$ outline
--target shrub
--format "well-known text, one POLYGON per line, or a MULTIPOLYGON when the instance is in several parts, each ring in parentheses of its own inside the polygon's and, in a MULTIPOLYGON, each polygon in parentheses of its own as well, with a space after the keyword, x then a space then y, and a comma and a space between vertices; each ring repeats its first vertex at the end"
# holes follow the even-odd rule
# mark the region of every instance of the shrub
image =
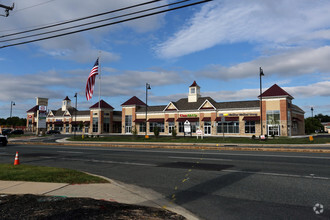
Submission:
POLYGON ((134 139, 137 137, 138 132, 135 125, 132 130, 132 134, 134 139))
POLYGON ((175 138, 176 138, 177 134, 177 133, 176 129, 173 129, 172 132, 172 137, 175 138))
POLYGON ((154 134, 157 139, 159 135, 160 130, 159 132, 159 127, 156 126, 154 129, 154 134))
POLYGON ((255 140, 256 138, 256 136, 254 135, 252 135, 252 139, 255 140))

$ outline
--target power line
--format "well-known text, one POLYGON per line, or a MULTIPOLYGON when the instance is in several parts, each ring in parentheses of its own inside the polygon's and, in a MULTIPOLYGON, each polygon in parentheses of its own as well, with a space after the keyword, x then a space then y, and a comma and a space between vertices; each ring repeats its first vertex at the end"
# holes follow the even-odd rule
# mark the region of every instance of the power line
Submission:
POLYGON ((104 15, 121 11, 137 7, 153 3, 161 1, 164 1, 162 0, 153 0, 151 1, 150 1, 122 8, 114 10, 88 16, 75 19, 69 20, 63 22, 45 26, 29 30, 15 33, 0 36, 0 38, 22 34, 35 31, 44 29, 58 26, 66 24, 83 20, 87 19, 104 15))
POLYGON ((17 12, 32 8, 42 5, 47 4, 56 0, 48 0, 50 1, 40 3, 38 4, 33 5, 20 9, 15 10, 13 13, 17 13, 17 12))
POLYGON ((2 46, 0 48, 1 49, 14 46, 26 44, 45 40, 59 37, 73 34, 86 31, 108 26, 121 23, 138 19, 167 12, 176 10, 184 8, 191 6, 200 4, 212 1, 213 0, 203 0, 201 1, 200 1, 184 5, 173 8, 163 10, 147 14, 138 16, 131 18, 125 19, 118 21, 105 24, 92 27, 78 30, 60 34, 32 40, 20 42, 18 43, 10 44, 2 46))
POLYGON ((102 22, 109 20, 111 20, 124 17, 145 12, 170 6, 183 3, 191 0, 181 0, 183 1, 176 2, 155 7, 126 14, 113 17, 92 22, 82 24, 64 28, 59 29, 45 32, 41 33, 33 34, 31 35, 14 38, 9 39, 0 41, 0 43, 23 39, 37 36, 44 35, 57 32, 71 29, 85 26, 102 22))

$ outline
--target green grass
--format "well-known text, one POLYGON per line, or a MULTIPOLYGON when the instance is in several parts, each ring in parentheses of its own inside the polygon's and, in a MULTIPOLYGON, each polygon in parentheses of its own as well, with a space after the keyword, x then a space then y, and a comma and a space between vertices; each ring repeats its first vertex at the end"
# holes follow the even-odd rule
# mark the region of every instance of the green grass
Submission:
POLYGON ((309 141, 309 138, 297 138, 277 137, 274 139, 270 137, 265 141, 261 141, 257 139, 253 140, 252 138, 242 137, 206 137, 202 140, 195 137, 178 137, 174 138, 170 136, 161 136, 157 138, 153 136, 149 136, 149 139, 145 139, 144 136, 128 136, 124 135, 120 136, 116 136, 96 137, 85 137, 83 140, 81 136, 76 136, 76 138, 71 137, 69 140, 74 141, 96 141, 103 142, 101 141, 108 142, 157 142, 180 143, 223 143, 234 144, 238 143, 253 144, 321 144, 330 143, 330 138, 314 138, 314 141, 309 141))
POLYGON ((108 182, 108 181, 99 177, 92 176, 78 171, 68 169, 48 167, 27 165, 19 164, 21 165, 0 164, 0 180, 15 181, 22 181, 43 182, 66 183, 74 184, 95 183, 104 183, 108 182))

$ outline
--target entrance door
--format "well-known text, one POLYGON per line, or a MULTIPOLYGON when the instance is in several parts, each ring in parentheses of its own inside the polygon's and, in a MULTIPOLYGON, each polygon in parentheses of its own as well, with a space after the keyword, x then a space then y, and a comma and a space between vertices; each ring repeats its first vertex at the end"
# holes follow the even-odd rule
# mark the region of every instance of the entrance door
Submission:
POLYGON ((125 129, 125 133, 131 133, 131 126, 126 126, 125 129))
POLYGON ((279 136, 280 132, 280 126, 278 125, 268 125, 268 136, 273 136, 271 135, 278 136, 279 136))
POLYGON ((204 135, 210 135, 211 133, 211 122, 208 121, 207 123, 205 120, 204 125, 204 135))
POLYGON ((170 133, 171 135, 174 128, 174 122, 168 122, 169 131, 169 135, 170 133))

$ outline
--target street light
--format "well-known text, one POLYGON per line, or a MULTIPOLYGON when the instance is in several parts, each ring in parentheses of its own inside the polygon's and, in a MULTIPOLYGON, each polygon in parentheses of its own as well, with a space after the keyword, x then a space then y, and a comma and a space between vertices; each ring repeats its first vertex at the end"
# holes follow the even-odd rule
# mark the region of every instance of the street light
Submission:
POLYGON ((262 118, 263 114, 262 105, 262 76, 264 76, 263 70, 260 66, 260 75, 259 73, 260 77, 260 119, 261 133, 261 137, 263 134, 263 127, 262 118))
POLYGON ((10 119, 12 116, 12 106, 15 106, 15 102, 13 101, 11 101, 10 115, 10 119))
POLYGON ((313 111, 314 111, 313 107, 311 107, 311 111, 312 117, 313 119, 313 111))
POLYGON ((75 124, 74 131, 74 140, 76 136, 76 130, 77 126, 76 122, 77 124, 76 119, 77 113, 76 115, 77 111, 77 94, 76 92, 74 96, 75 98, 75 119, 74 126, 75 124))
POLYGON ((146 111, 145 126, 145 138, 147 138, 147 113, 148 103, 147 105, 148 101, 148 90, 152 89, 151 88, 149 83, 146 83, 146 111))

